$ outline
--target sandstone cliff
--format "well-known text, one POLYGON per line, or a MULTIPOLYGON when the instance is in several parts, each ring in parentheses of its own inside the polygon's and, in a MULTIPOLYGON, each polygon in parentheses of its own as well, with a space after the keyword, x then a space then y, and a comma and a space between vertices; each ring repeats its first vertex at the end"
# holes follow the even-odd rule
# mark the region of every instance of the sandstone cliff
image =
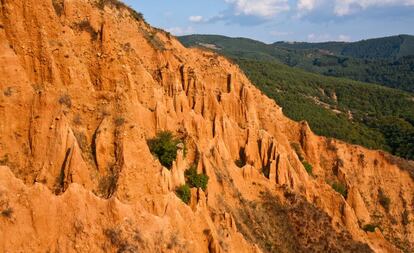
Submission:
POLYGON ((0 0, 0 252, 379 252, 414 252, 414 197, 413 164, 385 154, 314 135, 306 123, 293 122, 284 116, 280 107, 257 90, 234 64, 214 53, 184 48, 172 35, 147 25, 140 15, 114 0, 0 0), (169 130, 186 141, 187 153, 180 150, 171 170, 166 169, 151 154, 146 141, 162 130, 169 130), (192 189, 191 203, 187 206, 175 195, 175 189, 184 183, 184 171, 192 165, 210 177, 207 191, 192 189), (312 165, 312 171, 306 172, 303 161, 312 165))

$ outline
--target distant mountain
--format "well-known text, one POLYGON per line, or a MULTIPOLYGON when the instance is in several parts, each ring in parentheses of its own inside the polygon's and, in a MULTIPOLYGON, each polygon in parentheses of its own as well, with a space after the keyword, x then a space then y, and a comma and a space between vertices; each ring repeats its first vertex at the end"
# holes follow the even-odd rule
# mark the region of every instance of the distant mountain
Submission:
POLYGON ((245 59, 267 61, 274 61, 323 75, 348 78, 359 81, 382 84, 382 85, 407 91, 414 92, 414 36, 404 35, 360 41, 351 43, 341 42, 310 43, 300 42, 278 42, 271 44, 266 44, 262 42, 244 38, 232 38, 223 36, 211 35, 191 35, 178 38, 185 45, 191 47, 196 46, 208 48, 219 52, 230 57, 236 57, 245 59))
POLYGON ((275 46, 289 49, 304 50, 325 50, 331 52, 336 55, 346 56, 365 59, 397 59, 406 56, 410 56, 414 55, 414 36, 408 35, 400 35, 396 36, 392 36, 388 37, 364 40, 356 42, 331 42, 317 43, 295 42, 294 43, 288 42, 277 42, 273 44, 275 46))

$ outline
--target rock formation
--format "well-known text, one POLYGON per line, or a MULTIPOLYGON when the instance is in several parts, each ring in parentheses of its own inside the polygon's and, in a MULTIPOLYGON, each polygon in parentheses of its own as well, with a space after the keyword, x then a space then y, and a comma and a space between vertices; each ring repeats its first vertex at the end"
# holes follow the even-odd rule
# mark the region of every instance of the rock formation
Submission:
POLYGON ((212 52, 185 48, 172 36, 147 24, 137 12, 114 0, 0 0, 0 252, 414 252, 414 164, 383 153, 314 135, 306 122, 297 123, 285 117, 280 107, 254 87, 236 65, 212 52), (165 129, 184 139, 187 151, 180 150, 171 170, 162 166, 149 150, 147 140, 165 129), (175 189, 185 182, 184 171, 193 165, 210 177, 207 191, 193 188, 190 205, 186 205, 175 195, 175 189), (305 169, 305 160, 312 168, 305 169))

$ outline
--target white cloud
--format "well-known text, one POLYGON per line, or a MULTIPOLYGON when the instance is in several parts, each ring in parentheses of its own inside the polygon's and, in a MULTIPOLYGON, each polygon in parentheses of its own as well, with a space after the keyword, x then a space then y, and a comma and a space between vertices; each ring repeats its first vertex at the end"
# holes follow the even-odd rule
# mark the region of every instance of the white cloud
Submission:
POLYGON ((353 14, 359 11, 364 10, 371 8, 377 7, 406 6, 414 6, 414 0, 298 0, 296 8, 298 12, 296 16, 300 17, 307 13, 317 10, 321 10, 324 9, 336 16, 344 16, 353 14))
POLYGON ((292 34, 291 32, 275 31, 270 31, 270 32, 269 34, 273 36, 286 36, 292 34))
POLYGON ((351 41, 351 37, 350 36, 341 34, 341 35, 338 36, 338 41, 345 42, 349 42, 351 41))
POLYGON ((400 6, 414 6, 414 0, 336 0, 335 2, 334 13, 339 16, 343 16, 355 13, 359 10, 363 10, 367 9, 371 7, 377 7, 400 6))
POLYGON ((191 27, 174 27, 166 29, 167 31, 176 36, 179 36, 191 34, 195 33, 194 29, 190 26, 191 27))
POLYGON ((290 10, 290 6, 289 5, 288 0, 225 0, 225 2, 232 4, 237 15, 257 16, 265 18, 269 18, 279 13, 290 10))
POLYGON ((320 34, 310 33, 312 34, 308 34, 307 39, 308 37, 308 41, 313 42, 317 42, 328 41, 332 40, 332 36, 328 34, 320 34))
POLYGON ((190 16, 189 19, 190 22, 198 23, 203 21, 203 16, 190 16))
POLYGON ((334 41, 347 42, 351 41, 351 37, 347 35, 341 34, 338 36, 334 36, 330 34, 325 33, 323 34, 319 34, 311 33, 309 34, 308 34, 307 38, 309 42, 319 42, 334 41))
POLYGON ((312 11, 316 6, 319 1, 317 0, 299 0, 297 4, 297 9, 298 7, 299 12, 303 12, 312 11))

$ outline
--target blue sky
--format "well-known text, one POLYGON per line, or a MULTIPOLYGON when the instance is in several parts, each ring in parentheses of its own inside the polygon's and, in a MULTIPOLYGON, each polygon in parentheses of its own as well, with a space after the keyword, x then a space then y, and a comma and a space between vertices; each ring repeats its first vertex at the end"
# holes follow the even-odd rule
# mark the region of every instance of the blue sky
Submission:
POLYGON ((124 0, 124 2, 143 14, 147 21, 152 25, 169 31, 174 35, 197 34, 217 34, 235 37, 246 37, 266 42, 285 41, 353 41, 370 38, 401 34, 414 34, 414 0, 124 0))

